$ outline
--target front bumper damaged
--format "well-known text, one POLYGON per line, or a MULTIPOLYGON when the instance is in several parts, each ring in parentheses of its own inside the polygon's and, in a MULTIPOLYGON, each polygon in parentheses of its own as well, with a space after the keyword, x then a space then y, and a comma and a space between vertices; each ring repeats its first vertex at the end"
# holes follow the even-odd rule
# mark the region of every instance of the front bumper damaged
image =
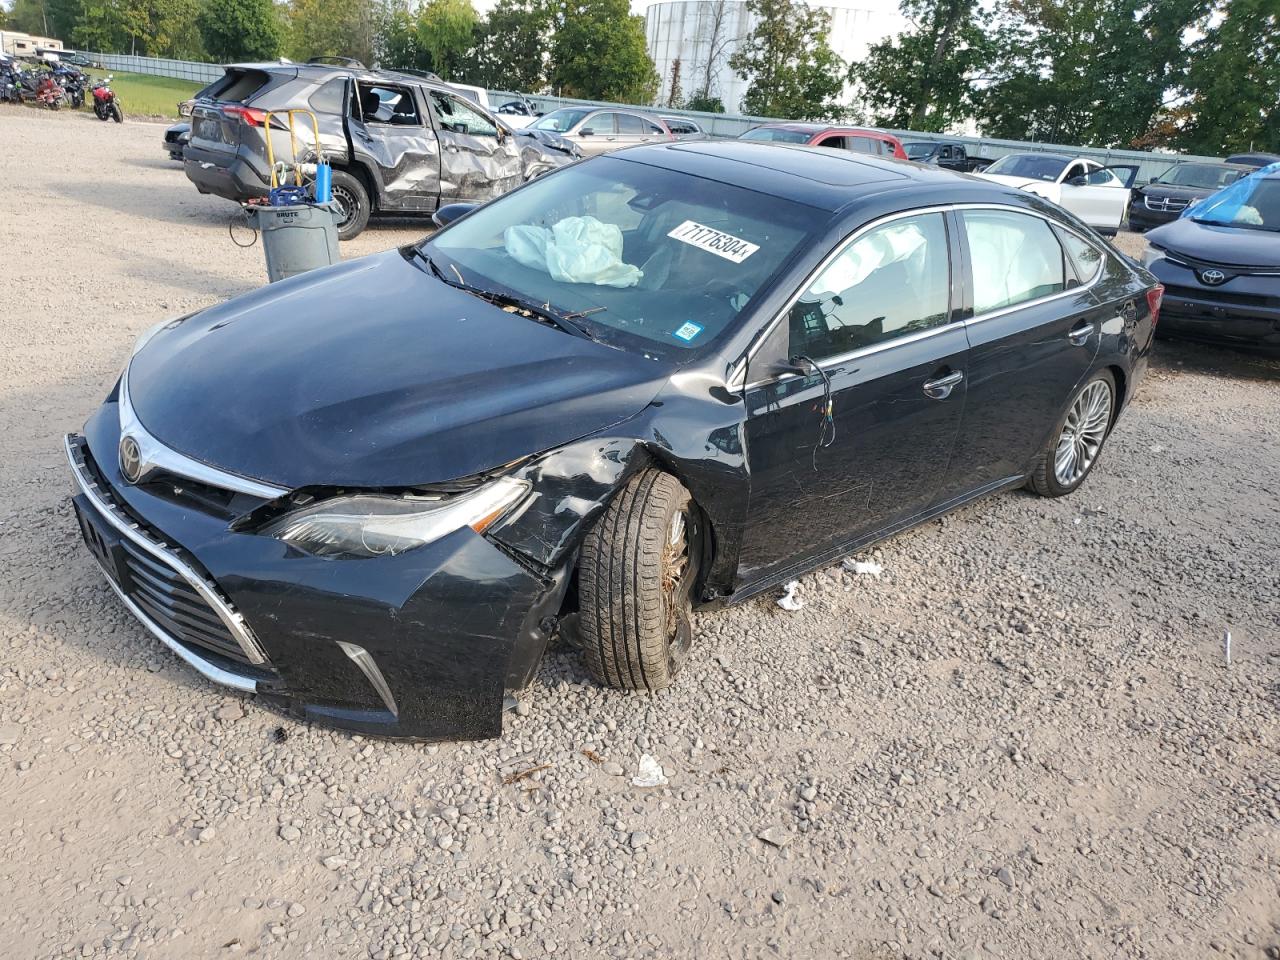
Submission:
MULTIPOLYGON (((487 738, 501 735, 504 691, 527 683, 543 651, 568 578, 563 572, 544 571, 465 527, 431 544, 393 556, 357 560, 325 559, 305 554, 270 536, 233 530, 228 521, 159 483, 127 484, 120 472, 116 452, 120 436, 116 403, 107 403, 88 421, 84 437, 69 435, 65 444, 76 487, 75 508, 87 546, 125 606, 163 643, 211 681, 253 694, 293 716, 384 737, 430 740, 487 738)), ((236 494, 235 513, 255 505, 245 494, 236 494)))

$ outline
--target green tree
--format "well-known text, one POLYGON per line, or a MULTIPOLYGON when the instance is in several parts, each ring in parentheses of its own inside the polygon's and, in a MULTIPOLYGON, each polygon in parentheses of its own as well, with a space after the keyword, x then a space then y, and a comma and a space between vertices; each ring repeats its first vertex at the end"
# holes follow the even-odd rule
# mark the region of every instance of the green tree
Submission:
POLYGON ((444 79, 461 81, 468 54, 474 44, 473 37, 478 18, 470 0, 430 0, 420 10, 416 25, 418 44, 427 54, 431 69, 444 79))
POLYGON ((1217 155, 1250 149, 1280 151, 1280 5, 1274 0, 1228 0, 1224 15, 1193 47, 1183 86, 1190 98, 1183 111, 1187 118, 1171 139, 1177 145, 1193 153, 1217 155))
POLYGON ((988 136, 1110 146, 1128 146, 1146 134, 1160 111, 1185 59, 1182 38, 1186 30, 1203 22, 1210 0, 1046 0, 1011 0, 999 16, 993 38, 996 52, 989 72, 991 80, 978 105, 977 116, 988 136))
POLYGON ((830 16, 826 11, 795 0, 746 0, 756 25, 729 60, 729 65, 739 77, 750 82, 741 106, 748 114, 796 119, 821 119, 838 117, 845 112, 837 102, 847 68, 829 46, 830 16))
POLYGON ((206 52, 217 62, 273 59, 279 55, 282 45, 283 31, 279 16, 272 0, 205 0, 196 22, 206 52))
POLYGON ((418 34, 417 21, 403 0, 396 1, 383 6, 379 11, 377 30, 375 41, 375 58, 378 65, 388 68, 426 70, 430 68, 430 57, 421 45, 418 34))
POLYGON ((487 87, 524 92, 539 92, 546 86, 550 54, 553 11, 544 0, 499 0, 483 22, 478 25, 476 42, 469 58, 468 75, 473 83, 487 87))
POLYGON ((684 108, 690 110, 715 113, 725 113, 725 107, 722 100, 717 96, 707 96, 696 94, 685 101, 684 108))
POLYGON ((551 57, 550 82, 563 95, 580 98, 642 104, 652 103, 656 95, 659 79, 646 47, 643 18, 631 15, 628 0, 556 0, 551 57))
POLYGON ((869 108, 877 124, 904 129, 940 132, 972 115, 975 103, 975 82, 994 55, 993 43, 986 31, 987 17, 978 0, 902 0, 900 9, 912 28, 872 46, 863 60, 850 66, 849 77, 858 99, 869 108))
POLYGON ((314 57, 351 57, 367 64, 373 63, 378 28, 379 12, 374 6, 372 0, 290 0, 288 11, 288 25, 286 49, 292 59, 304 61, 314 57))

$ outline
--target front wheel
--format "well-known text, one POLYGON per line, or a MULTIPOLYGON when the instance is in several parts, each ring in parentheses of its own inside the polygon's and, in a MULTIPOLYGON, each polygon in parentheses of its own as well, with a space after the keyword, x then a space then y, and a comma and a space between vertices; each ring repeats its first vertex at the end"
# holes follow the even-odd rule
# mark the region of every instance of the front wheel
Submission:
POLYGON ((580 632, 587 670, 600 684, 620 689, 657 691, 668 686, 687 660, 692 640, 691 603, 700 568, 702 539, 701 519, 688 491, 674 476, 655 470, 646 470, 631 479, 584 539, 579 565, 580 632))
POLYGON ((1111 427, 1116 401, 1116 384, 1111 372, 1103 370, 1094 375, 1075 394, 1046 447, 1037 457, 1026 486, 1041 496, 1058 497, 1071 493, 1081 485, 1096 463, 1111 427))
POLYGON ((118 103, 113 101, 111 105, 111 111, 112 119, 117 123, 122 123, 124 119, 124 116, 121 108, 118 103))

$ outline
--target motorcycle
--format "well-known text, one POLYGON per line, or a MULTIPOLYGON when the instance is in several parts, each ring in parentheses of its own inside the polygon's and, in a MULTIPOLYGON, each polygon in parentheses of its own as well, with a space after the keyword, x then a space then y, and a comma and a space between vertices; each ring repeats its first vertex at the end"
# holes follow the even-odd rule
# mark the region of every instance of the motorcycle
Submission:
POLYGON ((11 102, 22 103, 21 88, 17 69, 11 63, 0 61, 0 102, 11 102))
POLYGON ((18 102, 33 100, 48 107, 52 110, 58 110, 67 100, 65 92, 51 72, 26 72, 17 74, 17 86, 18 102))
POLYGON ((118 123, 122 123, 124 118, 123 113, 116 95, 110 87, 110 83, 113 77, 110 75, 92 85, 91 89, 94 99, 93 107, 96 116, 104 122, 110 118, 118 123))
POLYGON ((53 74, 64 90, 73 108, 78 109, 83 106, 85 99, 85 91, 88 84, 88 78, 84 73, 72 67, 60 63, 54 67, 53 74))

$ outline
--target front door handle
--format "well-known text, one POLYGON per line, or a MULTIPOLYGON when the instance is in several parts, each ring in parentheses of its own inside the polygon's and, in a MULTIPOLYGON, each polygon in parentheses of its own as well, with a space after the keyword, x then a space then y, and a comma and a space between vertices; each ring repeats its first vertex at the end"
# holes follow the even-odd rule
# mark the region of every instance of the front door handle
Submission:
POLYGON ((1080 346, 1084 345, 1095 329, 1095 325, 1091 322, 1081 324, 1071 330, 1067 336, 1069 340, 1073 345, 1080 346))
POLYGON ((446 144, 445 149, 448 152, 453 153, 457 153, 459 150, 459 146, 452 144, 446 144))
POLYGON ((963 373, 958 370, 945 376, 925 382, 923 386, 924 393, 931 398, 940 400, 949 397, 952 391, 963 379, 963 373))

